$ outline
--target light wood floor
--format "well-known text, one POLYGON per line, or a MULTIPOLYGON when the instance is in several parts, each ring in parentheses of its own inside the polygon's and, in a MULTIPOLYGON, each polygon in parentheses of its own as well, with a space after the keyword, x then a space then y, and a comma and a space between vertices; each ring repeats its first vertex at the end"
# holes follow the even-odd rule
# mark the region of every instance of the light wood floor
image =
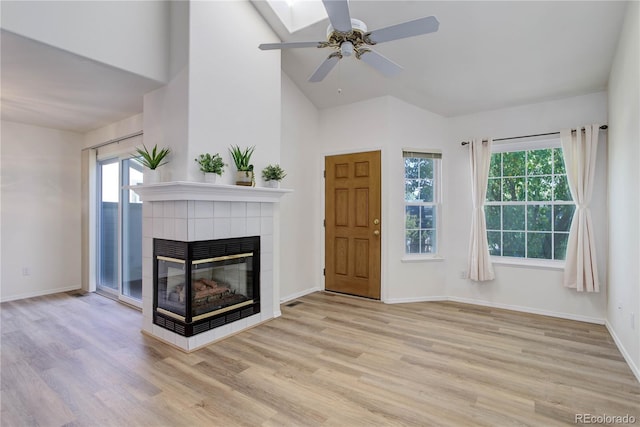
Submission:
POLYGON ((635 416, 640 425, 640 387, 604 327, 600 326, 456 303, 418 303, 391 305, 332 294, 317 293, 297 299, 298 305, 284 306, 282 317, 188 355, 140 333, 142 313, 95 294, 76 297, 64 293, 1 304, 1 426, 363 426, 409 425, 494 426, 520 425, 543 426, 574 425, 575 414, 635 416))

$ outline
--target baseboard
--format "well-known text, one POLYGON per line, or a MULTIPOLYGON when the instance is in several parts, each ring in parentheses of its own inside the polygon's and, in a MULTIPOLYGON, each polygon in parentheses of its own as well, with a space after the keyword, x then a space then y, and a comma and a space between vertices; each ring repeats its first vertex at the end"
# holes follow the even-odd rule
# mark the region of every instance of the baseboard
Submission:
POLYGON ((287 302, 304 296, 315 292, 322 291, 323 289, 319 287, 315 287, 313 288, 309 288, 305 290, 297 292, 293 294, 287 296, 280 299, 280 304, 283 304, 287 302))
POLYGON ((534 314, 547 316, 564 319, 584 322, 603 325, 605 324, 605 319, 595 318, 591 317, 566 313, 543 310, 528 307, 478 300, 466 298, 454 297, 448 297, 449 301, 471 304, 489 307, 509 310, 534 314))
POLYGON ((78 286, 72 286, 60 288, 50 289, 37 291, 0 298, 0 302, 6 302, 35 297, 54 294, 59 293, 72 291, 81 289, 81 286, 77 285, 78 286))
POLYGON ((612 337, 618 349, 623 356, 628 365, 638 381, 640 382, 640 367, 636 366, 633 360, 629 354, 626 350, 621 341, 616 334, 613 328, 609 322, 605 320, 605 326, 612 337))
POLYGON ((414 303, 415 302, 429 302, 444 301, 448 301, 450 297, 444 296, 432 296, 428 297, 421 297, 401 298, 397 298, 385 299, 383 302, 387 304, 414 303))

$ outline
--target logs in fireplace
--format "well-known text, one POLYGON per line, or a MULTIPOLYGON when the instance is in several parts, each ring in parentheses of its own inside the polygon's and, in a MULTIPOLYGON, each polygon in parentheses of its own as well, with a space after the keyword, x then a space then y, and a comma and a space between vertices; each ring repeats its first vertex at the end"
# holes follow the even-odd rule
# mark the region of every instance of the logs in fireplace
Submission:
POLYGON ((189 337, 260 312, 260 236, 188 242, 158 239, 153 240, 154 274, 154 323, 181 335, 189 337))

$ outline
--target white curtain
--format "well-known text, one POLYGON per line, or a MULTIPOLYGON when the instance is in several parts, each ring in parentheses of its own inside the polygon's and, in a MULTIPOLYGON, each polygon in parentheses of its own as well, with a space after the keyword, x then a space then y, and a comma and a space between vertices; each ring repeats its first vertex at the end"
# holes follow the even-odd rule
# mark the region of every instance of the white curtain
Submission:
POLYGON ((476 281, 484 281, 493 280, 495 277, 490 257, 488 246, 484 205, 486 197, 491 154, 492 139, 482 141, 482 139, 473 139, 470 143, 471 190, 473 205, 471 228, 467 278, 476 281))
POLYGON ((595 164, 599 133, 599 125, 594 124, 589 126, 584 126, 584 132, 581 128, 561 131, 561 141, 570 192, 576 205, 576 209, 571 225, 567 248, 564 275, 564 285, 578 291, 599 292, 599 285, 593 224, 589 207, 591 199, 595 174, 595 164))

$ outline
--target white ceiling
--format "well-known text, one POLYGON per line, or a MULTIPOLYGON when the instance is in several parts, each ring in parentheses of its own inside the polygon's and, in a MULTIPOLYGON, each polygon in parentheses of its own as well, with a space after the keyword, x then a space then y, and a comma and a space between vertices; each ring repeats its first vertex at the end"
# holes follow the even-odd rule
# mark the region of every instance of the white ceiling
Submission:
MULTIPOLYGON (((593 92, 605 88, 627 3, 614 1, 493 2, 477 1, 372 1, 350 0, 351 16, 364 21, 372 30, 424 16, 435 15, 441 23, 437 33, 381 44, 374 48, 406 69, 400 76, 392 79, 384 78, 353 57, 342 60, 322 83, 309 83, 305 80, 330 53, 327 49, 292 49, 282 53, 282 68, 318 108, 325 108, 385 95, 392 95, 436 113, 451 116, 593 92)), ((86 132, 141 112, 143 95, 163 84, 24 38, 2 30, 1 72, 2 82, 2 119, 80 132, 86 132)), ((253 3, 283 41, 323 40, 326 32, 327 19, 290 35, 265 2, 259 0, 253 3)), ((276 54, 265 50, 264 55, 276 54)))
MULTIPOLYGON (((327 49, 308 48, 283 50, 282 68, 318 108, 327 108, 385 95, 392 95, 441 115, 452 116, 588 93, 605 89, 627 3, 614 1, 495 1, 374 1, 350 0, 351 17, 362 20, 367 24, 369 31, 433 14, 441 23, 437 33, 377 45, 373 48, 405 68, 401 75, 392 79, 386 78, 353 57, 342 60, 322 83, 310 83, 306 80, 331 51, 327 49)), ((257 0, 253 3, 283 41, 324 41, 328 18, 290 35, 265 2, 257 0)))
POLYGON ((3 30, 1 36, 2 120, 24 123, 84 133, 142 112, 143 96, 163 84, 116 68, 114 68, 3 30))

